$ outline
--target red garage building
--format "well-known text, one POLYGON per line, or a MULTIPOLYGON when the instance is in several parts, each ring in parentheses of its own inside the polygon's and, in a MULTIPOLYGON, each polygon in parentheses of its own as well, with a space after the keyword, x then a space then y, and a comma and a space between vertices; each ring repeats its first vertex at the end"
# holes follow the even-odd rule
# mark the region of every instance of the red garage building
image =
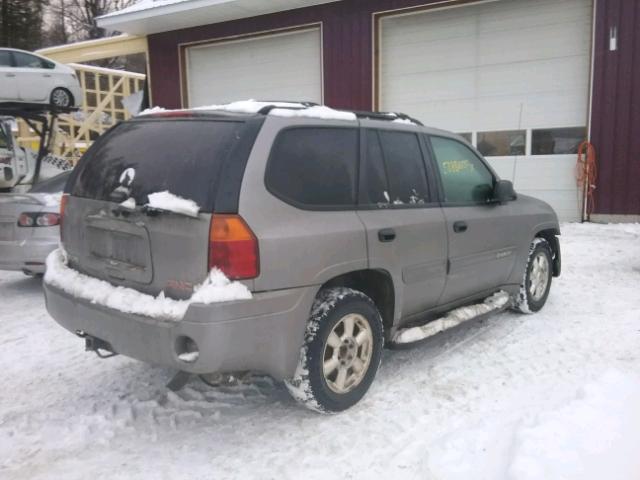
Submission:
POLYGON ((634 0, 249 0, 143 0, 136 5, 100 19, 102 27, 148 37, 151 96, 153 104, 173 108, 199 106, 249 98, 306 100, 324 103, 332 107, 365 110, 403 111, 430 125, 462 133, 480 149, 503 178, 514 180, 517 190, 548 200, 565 220, 578 220, 582 214, 582 193, 576 182, 577 145, 587 138, 596 148, 599 171, 595 192, 594 220, 640 221, 640 1, 634 0))

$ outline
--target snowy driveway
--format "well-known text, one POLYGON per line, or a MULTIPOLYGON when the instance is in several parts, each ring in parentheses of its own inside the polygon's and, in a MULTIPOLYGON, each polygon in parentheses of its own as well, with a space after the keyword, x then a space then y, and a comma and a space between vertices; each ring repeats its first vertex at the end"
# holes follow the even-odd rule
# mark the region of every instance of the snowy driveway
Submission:
POLYGON ((120 357, 104 361, 83 351, 83 343, 53 322, 45 312, 40 281, 0 271, 0 479, 127 479, 314 478, 529 479, 579 478, 640 479, 640 230, 640 225, 565 225, 563 231, 563 276, 554 282, 549 302, 541 313, 530 317, 507 313, 447 333, 414 350, 386 352, 381 370, 368 396, 352 410, 338 416, 321 416, 297 407, 282 387, 261 376, 242 386, 211 388, 194 378, 179 394, 167 392, 164 385, 173 372, 120 357))

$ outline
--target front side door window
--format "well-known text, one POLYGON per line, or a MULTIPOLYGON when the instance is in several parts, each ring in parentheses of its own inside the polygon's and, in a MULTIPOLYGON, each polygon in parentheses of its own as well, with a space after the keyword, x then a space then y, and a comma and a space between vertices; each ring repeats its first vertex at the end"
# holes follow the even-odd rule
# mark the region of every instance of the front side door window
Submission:
POLYGON ((490 171, 471 149, 459 141, 442 137, 431 137, 431 142, 442 183, 445 204, 452 205, 485 204, 490 200, 493 192, 494 178, 490 171))

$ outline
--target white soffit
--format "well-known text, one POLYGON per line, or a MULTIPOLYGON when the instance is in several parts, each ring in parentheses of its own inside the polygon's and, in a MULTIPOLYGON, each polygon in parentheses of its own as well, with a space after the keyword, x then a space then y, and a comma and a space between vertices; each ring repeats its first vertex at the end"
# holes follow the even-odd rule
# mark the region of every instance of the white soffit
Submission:
POLYGON ((316 5, 333 2, 336 0, 141 0, 133 6, 98 18, 98 25, 103 28, 114 31, 118 31, 136 35, 144 35, 223 22, 316 5))

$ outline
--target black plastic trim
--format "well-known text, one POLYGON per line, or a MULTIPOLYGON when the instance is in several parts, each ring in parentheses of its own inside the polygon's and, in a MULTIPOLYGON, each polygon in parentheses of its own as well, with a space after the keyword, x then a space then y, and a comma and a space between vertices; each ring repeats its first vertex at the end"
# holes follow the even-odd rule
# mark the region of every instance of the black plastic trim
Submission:
POLYGON ((218 179, 218 186, 214 206, 215 213, 230 214, 238 213, 240 196, 242 183, 248 160, 252 151, 257 137, 265 121, 265 117, 254 117, 247 120, 240 137, 229 154, 223 166, 221 174, 218 179))

